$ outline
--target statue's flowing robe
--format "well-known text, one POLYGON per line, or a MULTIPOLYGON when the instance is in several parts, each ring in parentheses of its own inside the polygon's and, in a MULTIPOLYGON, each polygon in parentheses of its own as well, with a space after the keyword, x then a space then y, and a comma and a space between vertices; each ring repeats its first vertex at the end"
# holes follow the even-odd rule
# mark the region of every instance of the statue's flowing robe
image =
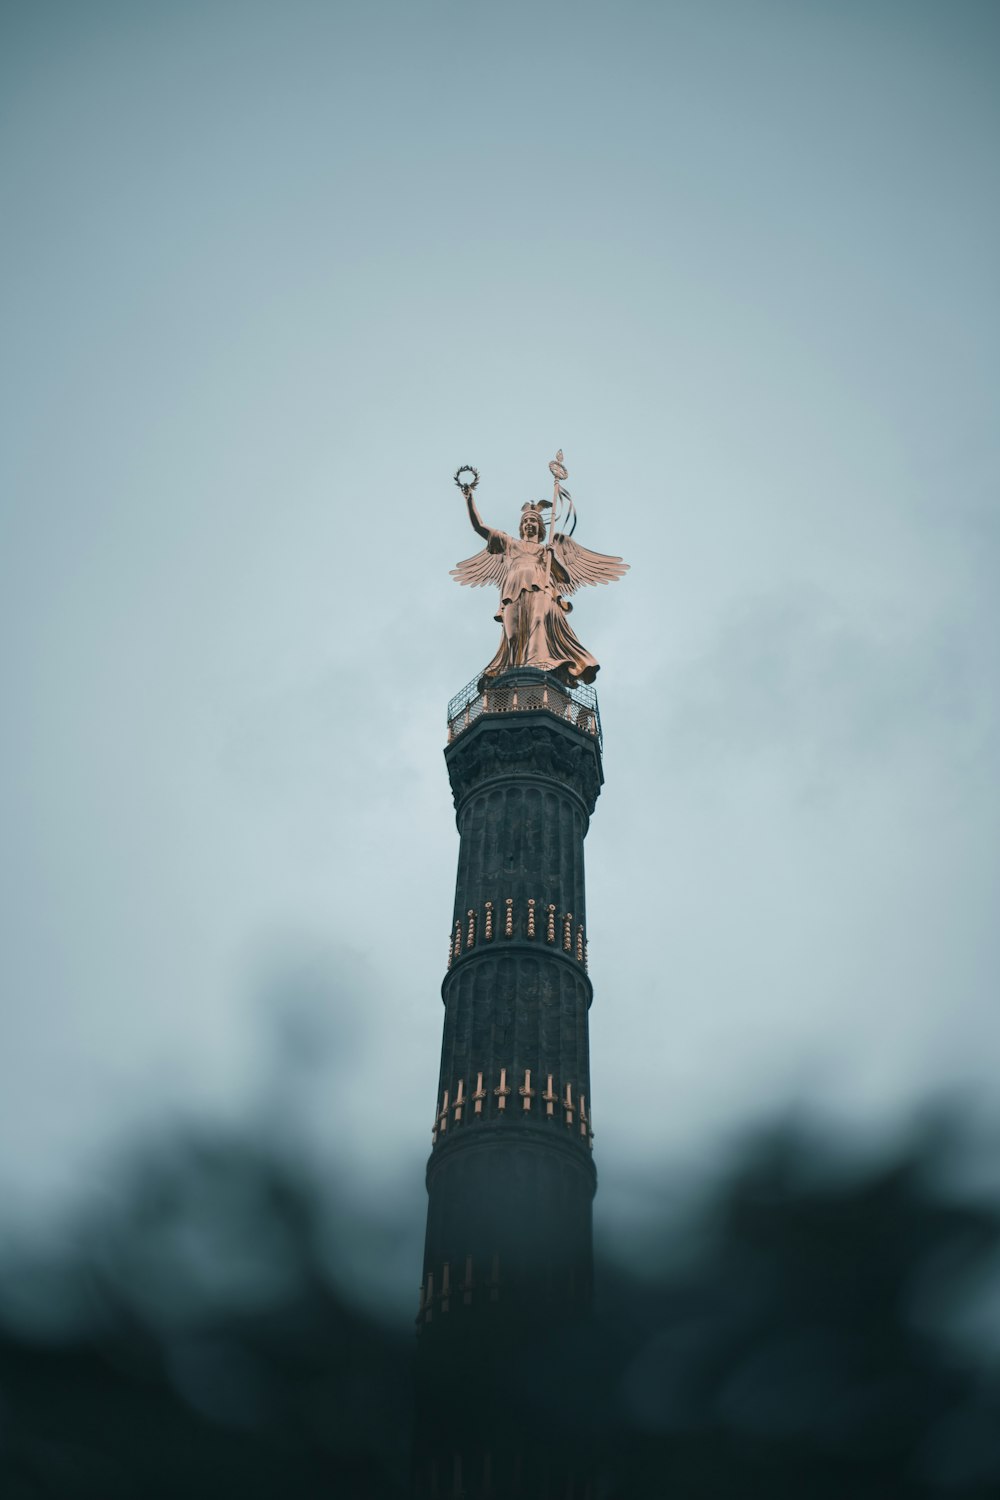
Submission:
POLYGON ((600 664, 582 645, 565 618, 572 607, 560 594, 558 586, 559 566, 550 548, 491 529, 486 551, 504 556, 500 588, 500 609, 495 618, 503 625, 503 635, 497 653, 483 671, 481 683, 519 665, 532 666, 555 674, 569 683, 593 683, 600 664))
POLYGON ((499 586, 501 607, 495 618, 503 625, 503 636, 496 654, 480 676, 480 691, 489 680, 517 666, 532 666, 557 675, 570 685, 593 682, 599 669, 598 661, 584 648, 565 619, 572 607, 565 596, 585 585, 610 583, 623 576, 629 567, 619 558, 590 551, 558 532, 549 546, 511 536, 499 530, 488 529, 486 548, 454 567, 451 575, 461 584, 474 587, 499 586))

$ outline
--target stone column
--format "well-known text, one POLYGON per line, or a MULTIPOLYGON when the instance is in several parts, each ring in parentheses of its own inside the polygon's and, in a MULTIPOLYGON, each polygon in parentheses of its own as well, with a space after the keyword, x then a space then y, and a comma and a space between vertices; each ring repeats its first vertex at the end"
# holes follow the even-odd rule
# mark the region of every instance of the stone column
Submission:
POLYGON ((445 1015, 432 1148, 427 1170, 429 1205, 418 1325, 420 1385, 414 1492, 419 1496, 540 1495, 554 1482, 561 1497, 573 1484, 528 1415, 516 1416, 508 1400, 456 1401, 456 1369, 482 1391, 520 1379, 515 1370, 540 1379, 548 1351, 589 1309, 592 1292, 592 1200, 597 1182, 592 1153, 588 1018, 593 991, 587 974, 584 841, 603 777, 596 721, 543 674, 522 669, 491 685, 491 710, 462 727, 445 752, 461 838, 448 968, 442 987, 445 1015))

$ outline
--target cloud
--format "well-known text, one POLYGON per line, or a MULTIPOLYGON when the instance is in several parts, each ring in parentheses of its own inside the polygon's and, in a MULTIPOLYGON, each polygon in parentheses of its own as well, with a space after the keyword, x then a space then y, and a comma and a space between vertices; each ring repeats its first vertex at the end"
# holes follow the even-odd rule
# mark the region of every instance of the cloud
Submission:
POLYGON ((802 786, 835 789, 868 772, 897 774, 915 762, 932 760, 940 772, 962 776, 981 763, 998 730, 994 696, 984 674, 984 646, 956 621, 872 622, 848 611, 825 591, 800 589, 739 601, 729 609, 703 653, 672 672, 664 687, 667 710, 662 732, 668 760, 679 769, 714 774, 739 762, 774 756, 802 786))

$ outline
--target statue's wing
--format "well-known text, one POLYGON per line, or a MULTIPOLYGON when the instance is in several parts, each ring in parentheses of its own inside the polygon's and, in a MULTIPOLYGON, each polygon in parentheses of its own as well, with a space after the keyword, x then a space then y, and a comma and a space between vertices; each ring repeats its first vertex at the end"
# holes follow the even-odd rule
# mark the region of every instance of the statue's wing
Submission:
POLYGON ((502 585, 506 563, 504 550, 491 550, 487 546, 472 557, 461 562, 449 573, 459 584, 476 587, 491 585, 498 587, 502 585))
POLYGON ((571 594, 584 585, 606 584, 621 578, 630 566, 620 558, 595 552, 581 546, 565 535, 557 534, 553 543, 555 565, 553 572, 563 594, 571 594))

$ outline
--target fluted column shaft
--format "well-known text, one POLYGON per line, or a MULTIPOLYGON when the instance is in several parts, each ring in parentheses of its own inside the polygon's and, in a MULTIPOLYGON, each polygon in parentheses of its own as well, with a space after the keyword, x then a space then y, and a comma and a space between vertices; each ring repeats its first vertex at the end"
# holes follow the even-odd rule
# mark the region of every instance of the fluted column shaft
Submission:
POLYGON ((603 774, 596 738, 544 711, 482 717, 446 750, 461 839, 449 966, 442 988, 445 1013, 432 1151, 427 1174, 429 1196, 421 1326, 440 1325, 444 1290, 448 1314, 489 1300, 529 1305, 539 1289, 566 1308, 587 1304, 592 1280, 591 1204, 596 1182, 592 1158, 588 1015, 593 990, 586 972, 584 840, 603 774))
POLYGON ((592 1151, 588 1018, 593 991, 587 972, 584 841, 603 775, 594 717, 568 719, 568 695, 556 687, 546 696, 536 671, 530 679, 536 700, 552 706, 526 709, 509 679, 507 702, 520 704, 517 713, 488 712, 460 729, 446 753, 461 842, 445 978, 443 1039, 427 1181, 429 1200, 419 1315, 418 1404, 414 1449, 413 1494, 417 1500, 484 1500, 591 1496, 579 1432, 558 1433, 551 1417, 571 1375, 562 1351, 590 1304, 592 1289, 592 1201, 596 1185, 592 1151), (519 1394, 527 1374, 553 1392, 529 1412, 519 1394))

